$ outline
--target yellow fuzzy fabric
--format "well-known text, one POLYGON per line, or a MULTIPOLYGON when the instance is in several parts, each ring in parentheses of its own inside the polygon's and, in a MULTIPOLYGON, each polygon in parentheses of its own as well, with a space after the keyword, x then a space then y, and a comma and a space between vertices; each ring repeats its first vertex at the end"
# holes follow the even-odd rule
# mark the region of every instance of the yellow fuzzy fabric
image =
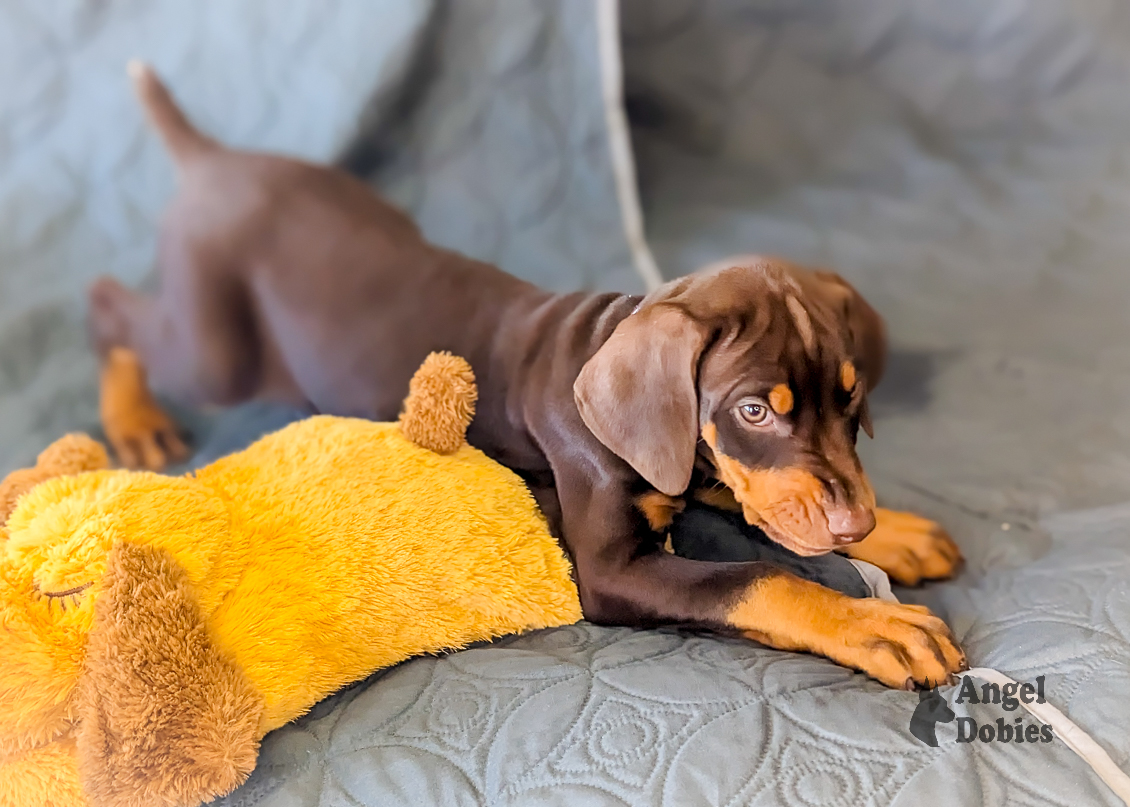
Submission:
POLYGON ((526 488, 514 474, 467 445, 450 455, 439 455, 409 442, 395 425, 320 416, 297 424, 197 474, 200 483, 228 499, 232 524, 224 561, 244 555, 236 591, 228 594, 210 617, 218 647, 230 653, 265 699, 264 731, 282 725, 349 681, 417 654, 433 652, 528 629, 574 623, 582 616, 568 563, 526 488), (377 474, 356 473, 366 467, 380 469, 377 474))
POLYGON ((12 807, 70 807, 86 804, 79 781, 75 761, 74 738, 66 738, 35 749, 6 756, 0 755, 0 804, 12 807))
POLYGON ((109 556, 122 543, 166 551, 184 571, 211 644, 243 674, 262 701, 258 736, 303 714, 318 701, 347 684, 414 655, 456 648, 506 634, 575 622, 582 616, 569 564, 519 477, 467 445, 444 456, 411 443, 395 424, 317 416, 292 425, 186 478, 120 471, 98 471, 46 481, 22 497, 8 522, 8 541, 0 543, 0 619, 4 633, 0 675, 0 773, 0 807, 75 804, 72 739, 82 720, 75 698, 109 556), (67 762, 58 771, 31 773, 32 758, 67 762))

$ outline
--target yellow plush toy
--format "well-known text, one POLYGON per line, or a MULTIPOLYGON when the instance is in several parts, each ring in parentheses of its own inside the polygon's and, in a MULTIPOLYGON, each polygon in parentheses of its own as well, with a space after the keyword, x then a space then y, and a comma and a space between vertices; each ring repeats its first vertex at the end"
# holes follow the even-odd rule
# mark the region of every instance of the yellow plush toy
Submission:
POLYGON ((70 436, 43 454, 36 469, 15 474, 0 487, 0 522, 15 499, 0 546, 0 798, 2 807, 146 805, 193 805, 231 791, 253 771, 262 735, 300 716, 326 695, 377 670, 411 657, 525 630, 574 623, 582 614, 568 563, 520 478, 464 443, 476 393, 469 365, 454 356, 433 353, 416 374, 399 424, 319 416, 288 427, 186 478, 105 469, 105 451, 89 438, 70 436))

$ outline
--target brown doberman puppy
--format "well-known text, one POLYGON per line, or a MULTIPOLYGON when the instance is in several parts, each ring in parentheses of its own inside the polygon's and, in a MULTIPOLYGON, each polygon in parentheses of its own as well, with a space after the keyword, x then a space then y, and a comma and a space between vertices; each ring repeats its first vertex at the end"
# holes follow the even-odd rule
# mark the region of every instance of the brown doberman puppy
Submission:
POLYGON ((760 563, 708 563, 667 554, 648 522, 656 507, 686 494, 697 466, 729 487, 750 522, 799 554, 816 554, 851 546, 890 571, 909 556, 909 576, 946 576, 958 560, 956 548, 932 522, 881 512, 877 533, 858 545, 875 527, 874 495, 853 448, 858 427, 868 429, 867 393, 882 371, 882 322, 853 289, 840 279, 764 258, 675 280, 643 298, 616 294, 551 294, 485 264, 427 244, 411 221, 346 173, 287 159, 228 150, 194 130, 150 70, 136 64, 130 70, 150 119, 167 144, 179 171, 181 192, 165 216, 159 248, 160 293, 149 298, 104 278, 91 289, 91 332, 103 362, 103 417, 107 435, 123 462, 156 468, 184 450, 146 385, 190 403, 228 404, 263 395, 334 414, 393 420, 414 370, 431 351, 450 350, 472 363, 480 389, 478 411, 468 434, 470 442, 526 477, 574 561, 584 612, 595 623, 630 625, 686 624, 741 634, 774 647, 819 653, 897 688, 945 680, 965 662, 944 622, 921 607, 848 597, 760 563))

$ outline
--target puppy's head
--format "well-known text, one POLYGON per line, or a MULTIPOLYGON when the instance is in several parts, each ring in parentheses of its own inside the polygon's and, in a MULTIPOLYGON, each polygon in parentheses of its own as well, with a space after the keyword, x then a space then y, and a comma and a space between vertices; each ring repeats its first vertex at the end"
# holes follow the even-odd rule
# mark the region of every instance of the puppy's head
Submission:
POLYGON ((874 526, 874 494, 854 449, 858 429, 870 430, 866 397, 881 371, 882 325, 875 313, 850 286, 833 274, 809 272, 780 261, 757 258, 742 266, 713 269, 671 282, 644 299, 583 368, 573 390, 583 419, 599 440, 662 492, 676 497, 687 489, 697 454, 705 457, 742 505, 745 518, 781 544, 801 555, 816 555, 864 538, 874 526))

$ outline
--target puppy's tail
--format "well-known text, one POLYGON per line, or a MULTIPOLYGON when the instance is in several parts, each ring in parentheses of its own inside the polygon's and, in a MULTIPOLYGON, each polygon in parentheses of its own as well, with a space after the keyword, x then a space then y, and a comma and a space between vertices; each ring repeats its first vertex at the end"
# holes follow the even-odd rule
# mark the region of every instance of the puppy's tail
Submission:
POLYGON ((148 65, 138 60, 131 60, 127 66, 127 72, 132 80, 134 88, 150 122, 160 135, 178 167, 183 167, 196 159, 220 148, 218 143, 197 130, 178 107, 167 89, 148 65))

